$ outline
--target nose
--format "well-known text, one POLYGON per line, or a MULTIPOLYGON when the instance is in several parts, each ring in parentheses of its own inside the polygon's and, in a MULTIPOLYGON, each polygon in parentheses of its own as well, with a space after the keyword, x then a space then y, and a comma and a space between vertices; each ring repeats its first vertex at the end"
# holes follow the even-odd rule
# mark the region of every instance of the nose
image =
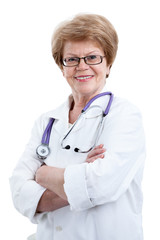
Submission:
POLYGON ((77 70, 82 70, 90 68, 89 67, 89 65, 85 63, 84 58, 81 58, 79 64, 77 66, 77 70))

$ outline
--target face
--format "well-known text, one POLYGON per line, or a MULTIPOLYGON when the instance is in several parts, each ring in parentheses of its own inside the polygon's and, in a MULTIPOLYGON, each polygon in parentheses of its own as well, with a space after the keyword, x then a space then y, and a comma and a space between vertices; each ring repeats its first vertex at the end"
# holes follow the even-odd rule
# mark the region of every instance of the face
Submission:
MULTIPOLYGON (((102 63, 101 63, 97 65, 87 65, 84 61, 84 59, 81 59, 80 62, 78 66, 71 67, 67 67, 63 66, 63 75, 66 79, 70 86, 72 90, 73 96, 78 95, 76 96, 92 98, 91 97, 96 95, 97 94, 101 91, 105 84, 106 79, 106 75, 108 75, 110 70, 110 66, 107 65, 107 61, 106 57, 104 57, 102 63)), ((104 56, 104 52, 103 50, 99 45, 99 44, 95 42, 90 40, 85 40, 87 41, 67 41, 64 46, 63 55, 63 59, 64 59, 68 57, 83 57, 93 55, 97 55, 104 56)))

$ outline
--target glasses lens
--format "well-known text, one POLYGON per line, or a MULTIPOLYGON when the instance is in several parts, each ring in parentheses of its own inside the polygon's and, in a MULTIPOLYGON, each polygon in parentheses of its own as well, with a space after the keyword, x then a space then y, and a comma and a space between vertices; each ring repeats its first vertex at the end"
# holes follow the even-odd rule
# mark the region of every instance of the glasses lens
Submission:
POLYGON ((65 58, 63 61, 64 66, 75 66, 79 64, 79 58, 73 57, 69 57, 71 58, 65 58))
POLYGON ((74 57, 70 57, 63 59, 63 65, 67 67, 78 66, 80 62, 80 59, 84 59, 85 63, 89 65, 93 65, 100 64, 102 61, 104 56, 96 55, 89 55, 91 56, 81 57, 83 58, 74 57))
POLYGON ((101 56, 97 55, 92 55, 85 57, 85 60, 87 64, 92 65, 98 64, 102 62, 102 60, 101 56))

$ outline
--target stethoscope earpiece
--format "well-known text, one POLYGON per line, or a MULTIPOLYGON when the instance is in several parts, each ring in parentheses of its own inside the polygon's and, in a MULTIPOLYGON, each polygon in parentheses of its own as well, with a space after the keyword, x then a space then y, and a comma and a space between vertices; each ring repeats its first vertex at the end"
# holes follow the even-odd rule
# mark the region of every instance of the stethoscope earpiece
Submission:
MULTIPOLYGON (((63 149, 68 150, 71 148, 70 145, 68 145, 63 148, 63 149)), ((79 148, 75 148, 74 150, 75 152, 79 152, 79 148)))
POLYGON ((69 150, 70 148, 70 146, 68 144, 67 147, 66 145, 64 149, 69 150))
POLYGON ((79 152, 79 149, 77 148, 74 149, 75 152, 79 152))

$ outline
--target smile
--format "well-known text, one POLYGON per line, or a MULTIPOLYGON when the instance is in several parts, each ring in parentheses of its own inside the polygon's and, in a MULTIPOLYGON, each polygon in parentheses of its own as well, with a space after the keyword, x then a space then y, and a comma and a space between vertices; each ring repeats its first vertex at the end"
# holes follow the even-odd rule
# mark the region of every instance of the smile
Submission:
POLYGON ((92 75, 89 75, 85 76, 80 76, 74 77, 77 79, 75 80, 82 81, 86 81, 92 78, 94 76, 92 75))

